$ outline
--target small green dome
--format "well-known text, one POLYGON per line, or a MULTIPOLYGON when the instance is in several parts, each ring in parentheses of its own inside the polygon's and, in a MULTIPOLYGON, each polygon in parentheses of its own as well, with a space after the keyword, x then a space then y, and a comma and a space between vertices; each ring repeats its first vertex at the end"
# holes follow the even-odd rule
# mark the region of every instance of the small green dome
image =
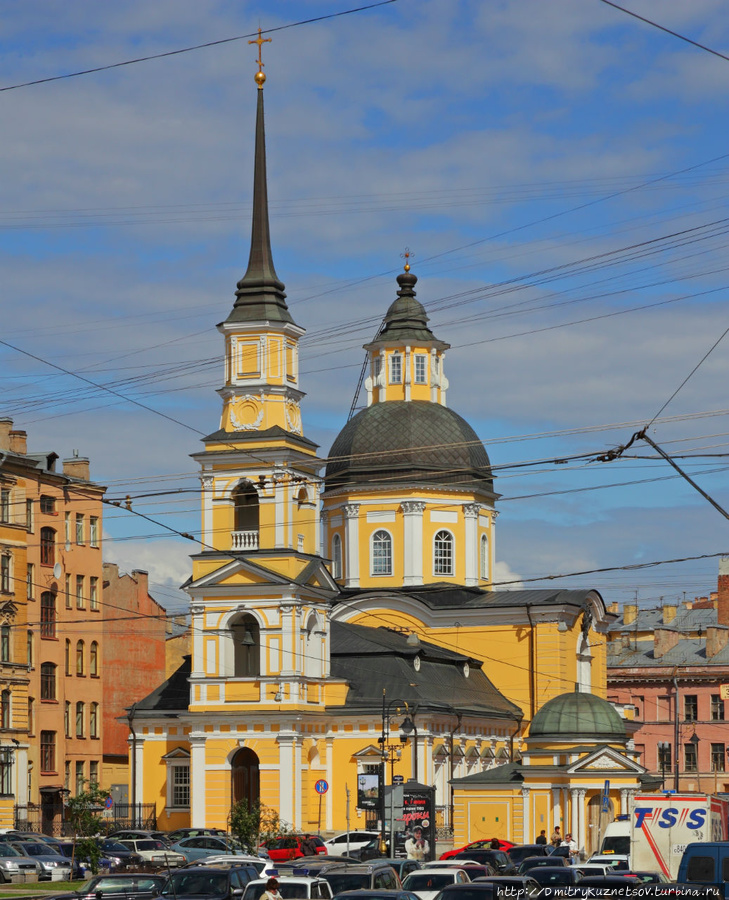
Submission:
POLYGON ((584 692, 574 692, 560 695, 547 702, 536 714, 530 725, 529 738, 579 741, 614 742, 626 742, 626 733, 624 723, 612 704, 596 695, 584 692))

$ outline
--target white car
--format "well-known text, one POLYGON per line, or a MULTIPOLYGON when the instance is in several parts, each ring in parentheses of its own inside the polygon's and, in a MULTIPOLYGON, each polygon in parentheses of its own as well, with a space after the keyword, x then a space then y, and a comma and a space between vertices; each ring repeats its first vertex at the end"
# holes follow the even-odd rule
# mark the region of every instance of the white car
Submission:
POLYGON ((422 900, 432 900, 442 890, 455 884, 465 884, 471 881, 467 873, 462 869, 455 867, 447 867, 443 866, 419 870, 408 875, 403 882, 403 890, 414 893, 422 900))
POLYGON ((628 870, 630 867, 630 859, 628 855, 620 854, 599 854, 595 853, 586 862, 590 864, 598 864, 607 866, 612 869, 617 868, 628 870))
MULTIPOLYGON (((276 876, 279 883, 278 890, 283 900, 291 900, 295 898, 302 900, 330 900, 333 896, 332 890, 328 882, 323 878, 308 876, 276 876)), ((249 881, 244 890, 241 900, 259 900, 266 890, 267 878, 249 881)))
POLYGON ((380 833, 376 831, 367 831, 362 830, 346 832, 324 841, 325 846, 329 855, 350 855, 354 856, 373 841, 379 839, 380 833), (349 837, 349 845, 347 840, 349 837))
POLYGON ((236 865, 249 865, 255 867, 259 874, 264 872, 268 868, 275 868, 275 864, 260 857, 245 855, 238 855, 222 854, 220 855, 210 856, 199 859, 188 865, 198 867, 202 866, 209 867, 224 867, 236 865))
POLYGON ((163 841, 149 838, 125 839, 120 841, 126 848, 135 852, 146 861, 154 865, 170 867, 186 866, 187 860, 184 855, 170 849, 163 841))
POLYGON ((421 868, 425 869, 459 867, 463 868, 464 866, 473 865, 484 865, 475 861, 463 859, 442 859, 438 860, 426 861, 421 864, 421 868))

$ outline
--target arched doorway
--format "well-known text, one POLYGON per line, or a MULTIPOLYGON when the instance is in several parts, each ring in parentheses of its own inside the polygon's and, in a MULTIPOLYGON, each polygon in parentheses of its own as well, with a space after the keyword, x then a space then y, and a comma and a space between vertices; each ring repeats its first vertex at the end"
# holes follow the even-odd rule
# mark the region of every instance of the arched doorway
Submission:
POLYGON ((260 630, 257 620, 249 614, 245 614, 231 622, 231 634, 234 648, 233 671, 234 677, 241 678, 256 677, 260 675, 260 630))
POLYGON ((232 804, 245 800, 249 809, 260 800, 259 757, 249 748, 241 748, 234 756, 231 763, 231 782, 232 804))

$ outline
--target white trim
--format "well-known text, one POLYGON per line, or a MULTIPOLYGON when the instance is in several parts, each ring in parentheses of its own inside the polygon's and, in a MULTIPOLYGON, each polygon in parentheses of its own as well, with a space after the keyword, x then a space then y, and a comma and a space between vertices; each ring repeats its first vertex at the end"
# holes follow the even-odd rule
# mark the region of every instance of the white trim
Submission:
POLYGON ((369 559, 370 577, 391 577, 394 572, 394 541, 393 536, 390 530, 385 528, 378 528, 370 534, 369 543, 369 559), (388 571, 378 572, 373 571, 375 567, 374 542, 375 537, 381 534, 387 535, 389 542, 389 567, 388 571))
POLYGON ((435 577, 456 577, 457 568, 456 561, 456 540, 452 531, 447 528, 441 528, 433 534, 431 546, 432 555, 431 560, 432 572, 435 577), (451 568, 449 572, 439 572, 436 568, 436 540, 440 534, 447 534, 450 536, 451 546, 450 550, 451 558, 451 568))

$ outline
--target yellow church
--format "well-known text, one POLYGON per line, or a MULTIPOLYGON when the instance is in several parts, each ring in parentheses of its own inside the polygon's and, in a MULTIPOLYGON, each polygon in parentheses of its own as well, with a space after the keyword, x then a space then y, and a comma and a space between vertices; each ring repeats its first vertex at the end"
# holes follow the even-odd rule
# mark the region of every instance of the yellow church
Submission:
MULTIPOLYGON (((358 798, 358 786, 377 774, 387 751, 387 781, 398 775, 434 787, 436 823, 454 830, 456 841, 496 831, 515 841, 569 819, 572 804, 589 800, 568 795, 525 811, 520 786, 508 817, 486 816, 481 783, 478 815, 468 815, 469 779, 529 763, 529 726, 547 702, 576 691, 606 704, 605 633, 611 619, 597 590, 493 590, 497 500, 488 453, 470 425, 447 405, 446 342, 434 336, 415 290, 417 279, 407 264, 390 299, 383 299, 384 323, 368 346, 367 407, 345 424, 324 462, 303 429, 298 354, 303 328, 293 321, 273 261, 269 231, 262 72, 258 76, 251 248, 247 271, 238 283, 232 310, 218 328, 224 340, 221 423, 193 457, 201 468, 201 538, 188 583, 193 639, 191 656, 174 675, 134 707, 130 795, 139 802, 156 803, 158 828, 225 827, 233 803, 243 799, 277 809, 282 820, 296 830, 342 831, 348 807, 352 829, 374 824, 379 811, 358 798)), ((625 767, 625 789, 639 789, 640 766, 625 767)), ((613 739, 610 754, 631 758, 613 739)))

